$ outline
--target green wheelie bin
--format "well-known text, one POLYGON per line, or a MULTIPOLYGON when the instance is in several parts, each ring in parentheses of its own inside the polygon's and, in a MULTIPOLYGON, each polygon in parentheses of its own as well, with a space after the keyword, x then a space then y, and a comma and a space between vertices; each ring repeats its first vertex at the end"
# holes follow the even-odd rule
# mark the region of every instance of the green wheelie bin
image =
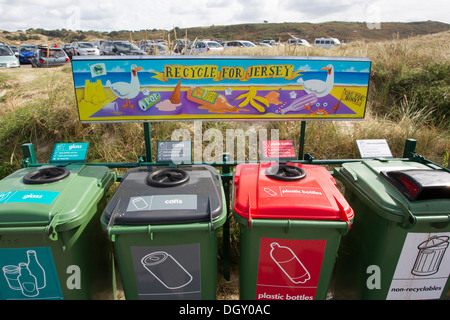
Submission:
POLYGON ((117 190, 102 215, 102 225, 113 243, 124 293, 126 300, 212 300, 216 299, 217 282, 218 238, 219 230, 226 220, 226 207, 221 179, 217 170, 210 166, 202 165, 183 165, 176 168, 156 166, 141 167, 129 170, 123 177, 117 190))
POLYGON ((235 171, 233 190, 233 217, 239 223, 240 237, 240 299, 248 300, 323 300, 327 297, 341 237, 349 231, 353 218, 353 211, 337 188, 331 175, 324 167, 313 165, 259 163, 238 164, 235 171))
POLYGON ((0 299, 68 299, 72 300, 105 299, 112 295, 112 254, 111 245, 102 230, 99 219, 105 205, 107 191, 115 180, 116 175, 105 167, 80 165, 69 165, 64 167, 48 166, 21 169, 0 181, 0 271, 0 299))
POLYGON ((450 173, 433 165, 426 165, 412 161, 390 160, 379 160, 373 159, 360 162, 344 163, 340 168, 336 168, 334 176, 344 184, 346 198, 356 213, 352 231, 341 242, 336 267, 334 295, 336 299, 381 300, 397 300, 444 299, 449 289, 450 253, 448 249, 450 234, 450 173))

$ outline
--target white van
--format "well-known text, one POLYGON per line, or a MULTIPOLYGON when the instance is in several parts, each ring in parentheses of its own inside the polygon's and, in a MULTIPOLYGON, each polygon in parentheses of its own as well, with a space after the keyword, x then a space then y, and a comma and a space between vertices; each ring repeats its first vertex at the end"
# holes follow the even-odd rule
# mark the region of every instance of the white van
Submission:
POLYGON ((341 45, 340 41, 338 39, 334 38, 316 38, 314 44, 315 48, 316 47, 330 48, 336 46, 341 45))

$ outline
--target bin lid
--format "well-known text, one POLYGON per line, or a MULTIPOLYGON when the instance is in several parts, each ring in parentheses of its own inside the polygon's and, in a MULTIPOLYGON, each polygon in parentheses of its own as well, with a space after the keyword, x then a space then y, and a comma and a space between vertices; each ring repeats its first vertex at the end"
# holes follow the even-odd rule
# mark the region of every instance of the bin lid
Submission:
POLYGON ((238 164, 235 171, 233 193, 234 197, 233 204, 233 209, 236 214, 248 219, 256 218, 263 219, 285 219, 308 220, 338 220, 347 221, 353 218, 353 211, 343 196, 336 187, 335 180, 324 167, 315 165, 304 165, 297 163, 289 164, 259 163, 238 164))
POLYGON ((414 215, 425 215, 448 214, 448 209, 450 206, 450 173, 427 166, 423 164, 411 161, 393 160, 366 160, 366 161, 350 163, 344 163, 341 169, 337 170, 337 177, 341 176, 344 183, 346 183, 354 189, 356 193, 364 196, 385 213, 392 215, 402 216, 406 213, 402 210, 402 206, 407 207, 414 215))
POLYGON ((216 169, 207 165, 183 165, 176 168, 157 166, 145 166, 129 170, 123 177, 119 186, 105 209, 102 219, 107 223, 117 225, 151 225, 178 224, 198 222, 213 221, 222 214, 223 206, 223 196, 220 176, 216 169))
POLYGON ((63 224, 81 223, 92 206, 96 206, 99 199, 99 194, 104 194, 104 189, 109 187, 114 179, 114 174, 107 168, 103 166, 69 165, 65 167, 44 166, 37 168, 27 168, 19 170, 0 181, 0 227, 45 226, 57 215, 58 219, 58 224, 61 228, 63 224))

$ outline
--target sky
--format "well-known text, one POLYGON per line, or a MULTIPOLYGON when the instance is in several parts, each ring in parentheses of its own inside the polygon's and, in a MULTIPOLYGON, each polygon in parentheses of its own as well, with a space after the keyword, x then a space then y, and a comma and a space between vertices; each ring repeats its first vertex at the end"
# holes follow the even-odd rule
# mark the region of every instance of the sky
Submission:
POLYGON ((450 23, 450 0, 277 0, 135 0, 76 0, 0 0, 0 30, 14 31, 32 28, 55 29, 108 31, 119 30, 131 30, 129 31, 160 29, 170 30, 176 27, 183 28, 218 25, 230 25, 248 23, 264 23, 303 22, 316 23, 334 21, 368 22, 382 27, 382 22, 408 22, 429 20, 450 23))

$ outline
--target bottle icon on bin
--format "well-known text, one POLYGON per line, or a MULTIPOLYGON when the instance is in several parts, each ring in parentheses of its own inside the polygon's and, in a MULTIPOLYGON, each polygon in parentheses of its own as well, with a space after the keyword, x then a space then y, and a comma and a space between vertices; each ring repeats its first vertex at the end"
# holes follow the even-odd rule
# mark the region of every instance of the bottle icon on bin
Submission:
POLYGON ((290 280, 292 282, 296 284, 302 284, 311 279, 309 271, 305 267, 300 260, 295 254, 289 247, 281 246, 276 241, 270 244, 272 249, 270 252, 270 256, 283 272, 290 280))

